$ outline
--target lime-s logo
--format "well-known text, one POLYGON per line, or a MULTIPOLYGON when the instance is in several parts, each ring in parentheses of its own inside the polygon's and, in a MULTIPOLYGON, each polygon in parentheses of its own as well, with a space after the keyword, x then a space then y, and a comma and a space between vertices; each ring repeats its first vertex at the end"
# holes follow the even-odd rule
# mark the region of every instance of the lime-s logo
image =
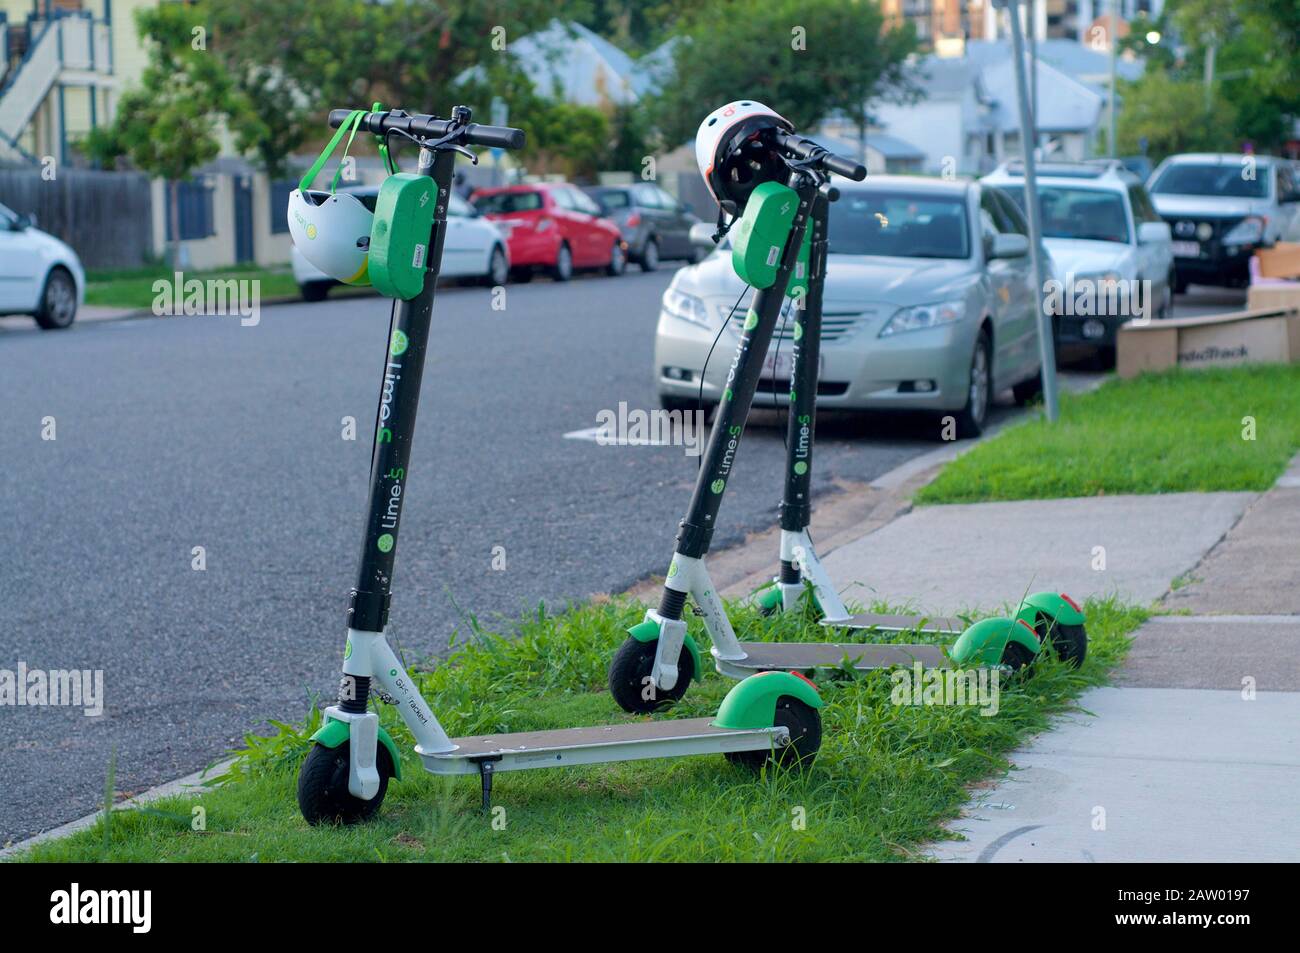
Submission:
POLYGON ((390 354, 393 356, 400 356, 407 350, 409 343, 407 335, 399 329, 394 331, 390 345, 390 354))
POLYGON ((801 340, 804 333, 802 323, 796 323, 793 332, 793 338, 796 342, 801 340))
POLYGON ((751 309, 747 314, 744 326, 744 331, 750 331, 757 327, 759 320, 758 314, 751 309))
POLYGON ((306 228, 306 235, 309 240, 314 240, 318 234, 316 226, 313 224, 309 223, 306 228))
POLYGON ((377 538, 377 548, 382 552, 386 553, 392 551, 394 544, 394 538, 392 534, 386 533, 377 538))
POLYGON ((796 474, 801 475, 805 474, 808 469, 807 463, 803 461, 797 461, 794 465, 793 469, 796 474))
POLYGON ((725 480, 721 479, 717 479, 711 483, 711 489, 714 494, 721 494, 725 487, 725 480))
POLYGON ((675 560, 670 564, 670 566, 667 575, 668 578, 672 578, 676 576, 678 572, 678 565, 675 560))
POLYGON ((349 638, 345 646, 345 650, 342 657, 346 660, 350 658, 353 650, 353 646, 349 638))

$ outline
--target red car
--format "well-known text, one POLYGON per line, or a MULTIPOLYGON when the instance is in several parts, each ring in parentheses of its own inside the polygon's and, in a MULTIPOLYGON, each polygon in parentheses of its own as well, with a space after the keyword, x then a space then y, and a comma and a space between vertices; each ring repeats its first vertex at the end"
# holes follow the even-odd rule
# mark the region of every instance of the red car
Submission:
POLYGON ((604 269, 609 275, 621 275, 626 268, 627 250, 618 225, 603 216, 600 206, 577 187, 566 183, 538 183, 476 190, 470 200, 480 213, 496 224, 506 233, 511 266, 518 280, 528 280, 536 270, 546 270, 556 281, 567 281, 576 269, 604 269))

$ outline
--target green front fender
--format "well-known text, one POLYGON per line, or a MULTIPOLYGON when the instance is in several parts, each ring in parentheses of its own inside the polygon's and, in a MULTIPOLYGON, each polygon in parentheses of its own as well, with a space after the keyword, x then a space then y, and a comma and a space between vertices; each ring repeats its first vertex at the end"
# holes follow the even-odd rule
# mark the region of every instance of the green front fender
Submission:
POLYGON ((1027 596, 1018 607, 1015 618, 1024 621, 1036 629, 1037 615, 1042 614, 1062 625, 1082 625, 1085 621, 1085 615, 1079 607, 1064 594, 1052 592, 1039 592, 1027 596))
MULTIPOLYGON (((631 637, 643 643, 648 643, 657 640, 659 633, 659 624, 651 619, 647 619, 629 628, 628 632, 631 637)), ((701 659, 698 647, 691 635, 687 632, 684 643, 692 657, 694 665, 693 677, 698 682, 702 677, 701 659)))
POLYGON ((1007 645, 1010 641, 1018 642, 1035 656, 1042 646, 1031 625, 1018 619, 998 618, 990 618, 979 621, 967 628, 954 644, 948 655, 957 666, 996 666, 1000 664, 1007 645))
POLYGON ((727 729, 750 729, 773 727, 777 701, 782 696, 792 696, 816 709, 822 708, 824 703, 810 681, 792 673, 779 671, 770 671, 756 674, 743 679, 730 690, 719 708, 713 725, 727 729))
MULTIPOLYGON (((331 749, 335 748, 349 740, 349 727, 347 723, 333 718, 326 718, 324 724, 311 736, 311 740, 331 749)), ((391 737, 384 728, 379 727, 379 740, 389 751, 394 768, 394 775, 397 780, 401 780, 401 761, 397 747, 391 737)))

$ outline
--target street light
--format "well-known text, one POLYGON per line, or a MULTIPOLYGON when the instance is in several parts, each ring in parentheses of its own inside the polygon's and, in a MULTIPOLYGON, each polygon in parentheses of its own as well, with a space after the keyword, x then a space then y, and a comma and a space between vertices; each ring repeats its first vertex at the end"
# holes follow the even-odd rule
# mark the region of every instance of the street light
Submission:
POLYGON ((1148 44, 1153 45, 1159 44, 1161 39, 1161 35, 1158 31, 1152 30, 1147 33, 1145 38, 1148 44))

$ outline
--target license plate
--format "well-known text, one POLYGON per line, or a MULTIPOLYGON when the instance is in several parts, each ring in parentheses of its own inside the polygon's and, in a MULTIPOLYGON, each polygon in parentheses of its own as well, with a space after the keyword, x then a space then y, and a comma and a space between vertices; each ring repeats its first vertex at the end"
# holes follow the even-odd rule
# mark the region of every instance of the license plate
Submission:
MULTIPOLYGON (((765 357, 761 377, 772 379, 787 380, 791 378, 793 371, 793 347, 790 341, 783 341, 779 354, 774 346, 765 357)), ((824 365, 821 354, 819 356, 819 374, 824 365)))
POLYGON ((1172 252, 1175 257, 1190 258, 1198 258, 1200 255, 1200 246, 1198 242, 1184 241, 1175 241, 1171 243, 1172 252))

